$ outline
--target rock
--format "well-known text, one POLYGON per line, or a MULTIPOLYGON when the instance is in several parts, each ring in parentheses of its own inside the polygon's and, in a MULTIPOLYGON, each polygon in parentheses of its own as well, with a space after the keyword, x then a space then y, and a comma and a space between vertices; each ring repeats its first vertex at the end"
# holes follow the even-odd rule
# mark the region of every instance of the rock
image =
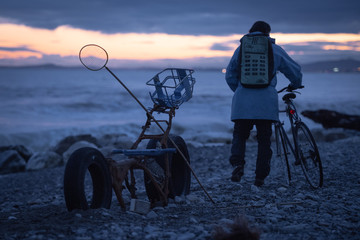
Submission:
POLYGON ((145 216, 150 219, 155 218, 158 216, 154 211, 151 211, 145 216))
POLYGON ((277 195, 275 192, 269 192, 268 194, 269 196, 274 198, 278 196, 277 195))
POLYGON ((277 217, 271 216, 268 218, 268 221, 271 223, 277 223, 278 221, 277 217))
POLYGON ((102 209, 101 215, 105 217, 111 217, 111 215, 106 209, 102 209))
POLYGON ((176 204, 177 203, 186 203, 186 201, 185 196, 175 196, 174 200, 176 204))
POLYGON ((132 144, 133 144, 131 140, 127 135, 121 134, 107 134, 98 139, 98 141, 99 145, 104 146, 113 146, 116 148, 120 148, 127 149, 131 148, 132 144))
POLYGON ((135 237, 139 235, 139 233, 141 233, 143 229, 141 229, 143 228, 139 226, 135 226, 131 225, 130 230, 131 228, 132 233, 131 231, 131 236, 135 237))
POLYGON ((149 233, 150 233, 154 232, 159 231, 159 227, 151 225, 148 225, 144 227, 144 232, 149 233))
POLYGON ((16 172, 20 172, 25 170, 26 162, 24 159, 17 151, 13 150, 6 150, 8 151, 0 152, 0 174, 12 173, 16 172))
POLYGON ((63 155, 69 148, 71 146, 77 142, 81 141, 85 141, 91 143, 97 147, 99 146, 97 139, 89 134, 85 134, 83 135, 69 136, 60 141, 55 147, 53 151, 59 154, 59 155, 63 155))
POLYGON ((177 240, 190 240, 195 238, 195 234, 193 233, 183 233, 185 234, 180 234, 177 236, 177 240))
POLYGON ((309 224, 297 224, 295 225, 291 225, 285 226, 281 229, 285 231, 285 232, 294 233, 301 231, 305 231, 308 225, 309 224))
POLYGON ((187 204, 196 203, 201 203, 201 199, 197 196, 193 194, 188 194, 190 195, 186 195, 186 202, 187 204))
POLYGON ((324 129, 311 129, 312 134, 316 141, 322 141, 331 142, 343 139, 345 139, 349 138, 353 136, 353 131, 349 132, 350 131, 344 131, 344 129, 340 128, 336 128, 338 129, 333 129, 324 131, 324 129))
POLYGON ((223 218, 219 220, 219 224, 226 225, 230 225, 234 222, 232 220, 224 218, 223 218))
POLYGON ((171 232, 167 231, 164 235, 164 237, 163 235, 164 239, 175 239, 173 240, 177 239, 177 234, 175 232, 169 231, 171 232))
POLYGON ((193 217, 190 217, 190 222, 196 224, 199 222, 193 217))
POLYGON ((169 203, 167 207, 170 208, 176 208, 177 206, 177 205, 173 203, 169 203))
POLYGON ((110 146, 104 146, 106 147, 101 147, 103 148, 99 149, 105 157, 110 156, 115 160, 113 155, 112 157, 111 154, 114 149, 114 147, 110 146))
POLYGON ((121 226, 121 225, 117 223, 113 223, 110 225, 110 229, 112 233, 114 233, 119 236, 119 235, 123 235, 124 231, 121 226))
POLYGON ((303 115, 309 118, 317 123, 321 123, 324 128, 340 128, 351 129, 355 130, 360 131, 360 116, 356 115, 351 115, 340 113, 335 111, 320 109, 322 110, 312 111, 304 111, 300 113, 303 115))
POLYGON ((78 149, 84 147, 89 147, 96 148, 98 147, 94 144, 86 141, 79 141, 70 146, 63 154, 64 163, 66 164, 71 154, 78 149))
POLYGON ((243 216, 239 216, 229 223, 221 223, 216 226, 213 234, 213 238, 216 240, 231 239, 243 239, 256 240, 260 239, 260 232, 258 229, 249 227, 248 222, 248 220, 243 216))
POLYGON ((261 191, 260 188, 254 185, 251 185, 250 190, 251 188, 251 191, 255 193, 259 193, 261 191))
POLYGON ((325 134, 325 138, 324 140, 328 142, 332 142, 340 139, 344 139, 348 137, 348 135, 342 132, 336 133, 337 132, 333 133, 330 133, 326 135, 325 134))
POLYGON ((8 146, 4 146, 0 147, 0 152, 3 152, 9 150, 13 150, 17 151, 20 156, 27 162, 30 158, 32 156, 32 152, 22 145, 12 145, 8 146))
POLYGON ((26 163, 32 155, 32 152, 22 145, 11 145, 9 146, 4 146, 0 147, 0 173, 11 173, 24 171, 26 167, 26 163))
POLYGON ((277 190, 277 191, 282 192, 286 192, 287 190, 287 188, 283 187, 279 187, 277 190))
POLYGON ((150 206, 150 202, 137 199, 131 199, 130 210, 130 211, 141 214, 145 214, 149 213, 148 216, 151 212, 149 214, 150 206))
POLYGON ((96 232, 92 234, 92 238, 91 237, 87 237, 85 238, 86 240, 89 239, 89 240, 91 239, 107 239, 109 235, 109 231, 108 230, 104 230, 104 229, 98 232, 96 232))
POLYGON ((31 157, 26 165, 26 170, 37 170, 46 168, 57 167, 63 165, 63 160, 61 156, 55 152, 47 151, 49 152, 38 152, 36 153, 31 157))

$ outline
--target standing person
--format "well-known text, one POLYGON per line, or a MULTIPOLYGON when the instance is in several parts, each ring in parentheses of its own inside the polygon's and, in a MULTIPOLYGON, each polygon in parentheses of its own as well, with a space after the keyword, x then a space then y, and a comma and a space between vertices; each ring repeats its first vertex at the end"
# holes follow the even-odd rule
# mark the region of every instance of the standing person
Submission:
POLYGON ((275 44, 275 39, 270 38, 270 34, 271 28, 269 24, 263 21, 256 21, 247 34, 240 40, 241 44, 235 51, 226 70, 226 81, 230 88, 235 93, 232 100, 231 119, 234 123, 233 137, 231 151, 231 155, 229 160, 234 169, 231 178, 232 182, 239 182, 244 173, 246 141, 249 137, 251 130, 255 124, 257 130, 258 152, 257 152, 255 185, 259 187, 264 184, 264 179, 269 175, 270 169, 270 162, 272 155, 271 145, 272 123, 278 120, 278 96, 276 88, 277 81, 276 72, 279 71, 285 75, 290 82, 289 87, 295 89, 301 86, 302 82, 302 75, 300 66, 279 46, 275 44))

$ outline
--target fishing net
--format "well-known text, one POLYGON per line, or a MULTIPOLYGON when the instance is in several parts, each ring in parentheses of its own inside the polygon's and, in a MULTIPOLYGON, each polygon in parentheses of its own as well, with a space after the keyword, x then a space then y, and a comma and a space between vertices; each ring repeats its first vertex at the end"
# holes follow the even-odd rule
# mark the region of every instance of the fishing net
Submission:
POLYGON ((105 67, 108 61, 108 55, 106 51, 106 50, 99 46, 94 44, 89 44, 87 45, 86 45, 80 50, 79 55, 80 60, 83 65, 90 70, 95 71, 101 70, 101 69, 105 67))

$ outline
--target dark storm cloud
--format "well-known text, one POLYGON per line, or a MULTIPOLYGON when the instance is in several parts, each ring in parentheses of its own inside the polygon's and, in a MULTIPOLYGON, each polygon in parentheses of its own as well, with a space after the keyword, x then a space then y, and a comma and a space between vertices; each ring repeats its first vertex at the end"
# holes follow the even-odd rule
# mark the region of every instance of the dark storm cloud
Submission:
POLYGON ((174 34, 187 34, 198 35, 203 34, 222 35, 247 32, 253 22, 260 19, 267 21, 271 24, 273 32, 294 32, 298 33, 321 32, 328 33, 337 32, 360 33, 360 1, 356 0, 340 1, 331 0, 325 1, 319 0, 289 1, 277 0, 269 1, 265 0, 249 1, 228 0, 216 1, 199 1, 189 0, 175 1, 163 0, 151 1, 145 0, 133 1, 111 0, 107 1, 101 0, 82 0, 74 1, 66 0, 58 1, 38 0, 26 1, 12 0, 14 1, 1 1, 0 6, 0 19, 4 20, 42 28, 53 29, 61 25, 70 25, 74 27, 111 33, 122 32, 140 32, 147 33, 160 32, 174 34))

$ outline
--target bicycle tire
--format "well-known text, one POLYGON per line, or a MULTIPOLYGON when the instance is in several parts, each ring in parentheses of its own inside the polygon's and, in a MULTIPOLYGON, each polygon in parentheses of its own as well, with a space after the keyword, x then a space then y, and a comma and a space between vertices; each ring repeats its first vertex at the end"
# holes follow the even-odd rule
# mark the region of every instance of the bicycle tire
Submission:
MULTIPOLYGON (((168 198, 174 198, 177 196, 188 195, 190 191, 191 177, 191 172, 181 155, 177 151, 173 154, 169 154, 169 160, 170 175, 168 184, 169 192, 168 198)), ((151 202, 155 202, 159 199, 159 195, 154 185, 150 180, 146 173, 144 171, 144 179, 146 192, 148 197, 151 202)), ((187 159, 190 163, 190 161, 188 150, 185 141, 179 136, 169 136, 176 144, 187 159)), ((165 166, 165 155, 157 156, 155 159, 157 163, 161 168, 164 172, 165 166)), ((151 139, 148 143, 147 148, 150 149, 154 149, 159 141, 160 140, 151 139)), ((174 148, 172 142, 168 139, 168 148, 174 148)))
POLYGON ((286 144, 287 144, 283 135, 284 134, 281 127, 279 126, 275 126, 275 137, 276 137, 279 144, 277 144, 277 154, 281 162, 281 167, 284 173, 287 185, 290 185, 291 183, 291 174, 289 162, 288 157, 288 153, 287 155, 288 150, 286 146, 286 144))
POLYGON ((311 132, 307 126, 302 122, 296 123, 296 134, 297 154, 300 161, 301 166, 306 179, 311 186, 315 189, 323 186, 323 172, 321 160, 317 145, 311 132))
POLYGON ((112 197, 112 183, 110 171, 106 161, 101 152, 94 148, 85 147, 79 149, 72 153, 66 165, 64 176, 64 192, 66 204, 68 211, 71 211, 75 209, 79 209, 86 210, 90 208, 110 208, 112 197), (91 204, 89 205, 85 192, 85 176, 88 172, 91 174, 92 188, 91 204))

